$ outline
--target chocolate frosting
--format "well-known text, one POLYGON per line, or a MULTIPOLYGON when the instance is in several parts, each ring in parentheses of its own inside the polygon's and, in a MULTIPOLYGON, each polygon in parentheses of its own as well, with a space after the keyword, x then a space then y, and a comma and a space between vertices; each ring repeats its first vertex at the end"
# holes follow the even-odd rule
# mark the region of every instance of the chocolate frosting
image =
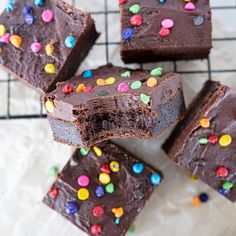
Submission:
POLYGON ((53 113, 48 113, 48 116, 72 122, 78 121, 79 114, 83 115, 85 112, 90 114, 98 112, 114 111, 115 113, 118 109, 122 111, 134 110, 140 107, 148 107, 140 100, 140 94, 143 93, 151 97, 148 106, 155 111, 159 105, 167 103, 170 100, 182 89, 179 75, 171 72, 165 73, 160 77, 156 77, 157 81, 157 86, 149 87, 145 84, 150 77, 152 77, 149 70, 133 70, 126 68, 118 67, 114 67, 111 65, 107 65, 92 71, 93 77, 91 78, 83 78, 83 75, 76 76, 68 81, 57 84, 57 89, 43 97, 45 102, 49 99, 53 100, 55 105, 53 113), (101 86, 96 84, 97 79, 107 79, 110 77, 115 77, 115 83, 111 85, 107 85, 101 86), (82 92, 76 92, 76 89, 79 84, 83 84, 87 87, 92 86, 92 92, 88 93, 82 92), (127 92, 119 92, 117 88, 120 83, 124 83, 128 84, 129 88, 127 92), (142 87, 138 89, 131 89, 131 84, 135 81, 142 81, 142 87), (62 91, 65 85, 70 85, 74 88, 72 93, 66 94, 62 91), (122 77, 121 74, 127 71, 131 73, 131 77, 122 77), (100 95, 100 91, 105 92, 105 96, 100 95), (117 102, 118 97, 122 101, 117 102))
POLYGON ((105 236, 109 235, 120 236, 125 235, 125 234, 147 201, 154 191, 154 186, 151 182, 151 178, 152 174, 157 173, 155 170, 147 165, 145 165, 143 172, 139 174, 134 173, 132 169, 133 164, 139 163, 139 160, 120 147, 110 141, 101 143, 98 147, 102 149, 102 156, 98 157, 91 150, 87 156, 82 156, 80 150, 76 150, 71 159, 67 164, 59 175, 57 180, 51 188, 58 188, 58 195, 53 199, 48 192, 47 196, 44 199, 44 203, 61 214, 78 227, 90 235, 94 235, 91 232, 91 227, 97 223, 101 228, 101 233, 98 235, 105 236), (99 181, 98 177, 101 172, 100 168, 105 164, 108 164, 112 161, 117 161, 121 167, 117 173, 112 172, 110 173, 111 181, 115 187, 115 191, 112 193, 106 193, 102 198, 96 197, 95 190, 97 186, 103 186, 99 181), (77 192, 80 188, 77 181, 78 177, 82 175, 85 175, 89 177, 90 181, 88 186, 86 187, 89 191, 90 195, 88 199, 84 201, 78 200, 77 195, 77 192), (73 201, 73 198, 77 198, 75 202, 77 205, 79 210, 74 214, 68 214, 65 210, 66 203, 73 201), (114 223, 115 217, 112 211, 113 208, 123 208, 124 212, 119 224, 114 223), (104 215, 100 217, 95 217, 92 212, 92 211, 95 206, 102 206, 104 209, 104 215))

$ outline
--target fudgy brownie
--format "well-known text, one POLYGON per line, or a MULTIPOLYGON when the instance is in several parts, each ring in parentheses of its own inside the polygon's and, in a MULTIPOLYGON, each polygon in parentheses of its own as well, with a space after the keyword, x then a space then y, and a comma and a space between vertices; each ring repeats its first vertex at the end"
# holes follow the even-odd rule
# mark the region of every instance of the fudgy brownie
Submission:
POLYGON ((136 217, 144 206, 146 202, 152 194, 155 188, 160 182, 162 178, 161 174, 145 164, 114 143, 109 141, 101 143, 99 146, 94 146, 91 150, 82 148, 75 151, 71 159, 64 168, 43 201, 47 205, 61 214, 82 230, 91 235, 112 236, 123 236, 127 231, 134 221, 136 217))
POLYGON ((121 44, 121 55, 125 63, 135 62, 145 62, 163 60, 191 59, 206 58, 210 52, 212 45, 211 31, 212 33, 211 14, 209 0, 191 0, 187 1, 181 0, 119 0, 120 4, 121 20, 121 35, 122 39, 121 44))
POLYGON ((179 74, 171 73, 164 73, 162 68, 156 68, 150 71, 144 70, 131 70, 124 68, 107 65, 94 70, 87 70, 81 76, 76 76, 70 80, 57 84, 57 89, 46 95, 43 99, 44 104, 48 113, 49 120, 51 125, 55 140, 71 145, 79 147, 89 147, 95 143, 113 138, 126 137, 132 137, 148 139, 153 138, 162 133, 165 129, 174 124, 179 120, 185 108, 180 78, 179 74))
POLYGON ((186 116, 178 125, 164 145, 163 148, 169 156, 171 160, 175 162, 178 166, 182 167, 187 170, 218 191, 229 199, 234 202, 236 201, 236 190, 235 186, 236 182, 236 164, 235 166, 236 134, 235 132, 236 126, 235 118, 236 120, 236 92, 226 86, 221 85, 219 82, 212 82, 208 81, 189 107, 186 116))
POLYGON ((0 17, 0 48, 1 46, 0 61, 1 65, 20 79, 26 82, 34 88, 40 91, 41 93, 48 92, 54 89, 56 82, 66 80, 72 77, 76 71, 79 65, 86 55, 98 36, 93 20, 89 14, 80 11, 60 0, 19 0, 13 1, 9 0, 7 7, 0 17))

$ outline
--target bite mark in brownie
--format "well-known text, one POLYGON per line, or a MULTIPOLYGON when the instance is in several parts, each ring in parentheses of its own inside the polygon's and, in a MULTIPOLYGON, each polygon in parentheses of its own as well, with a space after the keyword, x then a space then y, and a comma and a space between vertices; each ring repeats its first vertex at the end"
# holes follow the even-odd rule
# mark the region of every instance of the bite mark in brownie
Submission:
POLYGON ((136 217, 140 212, 162 178, 162 174, 140 161, 128 152, 114 143, 108 141, 100 144, 94 147, 90 150, 82 148, 75 151, 71 159, 66 165, 44 199, 44 203, 65 217, 78 227, 89 235, 96 235, 105 236, 110 235, 119 236, 123 236, 133 223, 136 217))
POLYGON ((188 110, 185 117, 177 126, 166 142, 163 147, 170 158, 173 161, 179 166, 187 170, 199 178, 230 200, 234 202, 236 201, 236 179, 235 175, 236 171, 235 159, 236 141, 235 128, 236 130, 236 107, 235 102, 236 96, 236 92, 228 87, 223 85, 218 82, 209 81, 205 83, 203 88, 193 101, 188 110))
POLYGON ((121 32, 121 56, 125 63, 138 62, 145 62, 165 60, 192 59, 207 58, 212 47, 212 35, 211 12, 209 4, 209 0, 192 0, 188 2, 181 0, 168 0, 163 2, 155 0, 120 0, 121 32))
POLYGON ((146 70, 131 70, 124 68, 107 65, 94 70, 88 70, 80 76, 76 76, 69 81, 57 84, 57 89, 44 97, 43 101, 47 110, 54 137, 58 141, 79 147, 79 146, 88 147, 105 140, 113 138, 124 137, 133 137, 146 139, 155 138, 170 126, 175 124, 181 117, 185 109, 180 78, 179 74, 171 73, 163 73, 163 68, 157 68, 150 71, 146 70), (90 74, 90 78, 85 77, 85 73, 90 74))
POLYGON ((8 8, 0 15, 0 21, 2 31, 0 33, 1 50, 0 57, 2 66, 15 76, 24 81, 32 87, 43 93, 51 91, 55 88, 56 83, 60 81, 64 81, 72 77, 94 43, 98 36, 95 27, 94 22, 89 13, 83 12, 60 0, 52 0, 42 1, 42 5, 32 0, 15 0, 10 11, 8 8))

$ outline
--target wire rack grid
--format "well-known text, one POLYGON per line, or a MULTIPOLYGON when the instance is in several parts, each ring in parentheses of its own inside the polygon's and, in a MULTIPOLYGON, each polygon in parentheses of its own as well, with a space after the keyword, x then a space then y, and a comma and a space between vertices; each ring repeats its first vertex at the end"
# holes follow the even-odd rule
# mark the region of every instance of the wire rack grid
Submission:
MULTIPOLYGON (((21 83, 17 79, 13 78, 10 74, 0 71, 0 120, 24 119, 41 118, 46 118, 46 115, 41 103, 40 99, 36 93, 34 94, 32 99, 30 99, 31 104, 33 102, 37 108, 30 109, 30 111, 27 110, 28 102, 23 103, 25 109, 19 109, 18 105, 21 101, 20 102, 20 98, 16 97, 21 91, 16 92, 14 88, 15 83, 21 83), (18 101, 19 103, 15 102, 18 101)), ((116 0, 101 0, 100 4, 104 5, 103 6, 102 10, 94 11, 90 11, 94 17, 102 16, 104 20, 104 32, 102 32, 104 40, 96 42, 95 47, 104 47, 105 53, 105 63, 113 62, 114 63, 111 59, 109 50, 111 46, 118 48, 120 43, 119 40, 113 40, 113 37, 110 37, 109 30, 110 27, 116 27, 110 24, 109 18, 112 14, 117 20, 119 23, 119 16, 118 3, 116 9, 109 7, 111 2, 116 0)), ((234 67, 223 66, 212 68, 211 63, 211 59, 218 55, 217 54, 212 56, 212 52, 208 59, 207 59, 200 63, 205 63, 205 65, 200 67, 193 67, 193 69, 189 70, 182 69, 176 61, 168 62, 168 67, 173 69, 174 71, 183 74, 181 75, 191 76, 196 75, 200 76, 204 74, 208 80, 212 79, 214 74, 236 73, 236 62, 234 67)), ((213 16, 219 12, 223 12, 227 15, 232 14, 233 20, 236 18, 236 0, 227 0, 227 5, 218 5, 213 4, 212 8, 213 16)), ((213 44, 222 43, 225 45, 232 43, 231 49, 233 48, 234 53, 236 53, 236 35, 233 30, 233 35, 229 34, 230 33, 223 34, 223 37, 218 37, 213 35, 213 44)), ((72 5, 79 6, 79 1, 75 0, 71 0, 72 5)), ((139 65, 140 69, 141 68, 145 67, 144 63, 139 65)), ((232 22, 235 28, 236 33, 236 24, 232 22)), ((220 1, 223 3, 226 1, 216 0, 212 1, 220 1)), ((22 93, 22 97, 25 95, 22 93)), ((90 2, 94 0, 90 0, 90 2)))

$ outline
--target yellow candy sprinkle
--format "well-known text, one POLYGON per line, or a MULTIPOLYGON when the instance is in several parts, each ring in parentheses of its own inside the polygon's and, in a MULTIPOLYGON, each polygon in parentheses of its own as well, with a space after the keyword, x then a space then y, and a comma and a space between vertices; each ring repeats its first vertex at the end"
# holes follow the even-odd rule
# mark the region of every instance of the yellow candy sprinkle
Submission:
POLYGON ((192 0, 182 0, 185 2, 190 2, 192 0))
POLYGON ((153 87, 157 86, 158 82, 157 84, 157 79, 153 77, 150 77, 147 81, 147 86, 149 87, 153 87))
POLYGON ((105 185, 110 183, 110 175, 109 175, 106 173, 101 173, 99 176, 99 181, 103 184, 105 185))
POLYGON ((50 99, 45 102, 45 107, 47 111, 47 112, 52 113, 53 113, 54 108, 54 104, 53 100, 50 99))
POLYGON ((232 140, 232 138, 229 134, 225 134, 221 136, 219 140, 219 142, 220 146, 225 147, 231 144, 232 140))
POLYGON ((94 152, 96 155, 96 156, 100 157, 102 154, 102 150, 98 147, 97 146, 93 146, 92 148, 94 152))
POLYGON ((88 199, 89 197, 89 193, 88 189, 84 188, 82 188, 78 190, 77 195, 77 196, 79 200, 84 201, 88 199))
POLYGON ((6 28, 5 25, 1 24, 0 27, 0 37, 4 36, 6 32, 6 28))
POLYGON ((120 207, 121 208, 112 208, 112 212, 113 212, 116 218, 121 218, 122 217, 124 213, 124 209, 120 207))
POLYGON ((85 89, 86 88, 84 84, 79 84, 77 88, 76 89, 77 94, 79 92, 83 92, 85 89))
POLYGON ((46 53, 48 56, 52 56, 53 54, 55 49, 53 45, 49 43, 49 44, 46 45, 45 48, 46 53))
POLYGON ((120 168, 119 165, 119 163, 115 161, 112 161, 109 166, 110 166, 111 171, 114 172, 118 172, 120 168))
POLYGON ((204 118, 200 119, 199 123, 202 128, 208 128, 210 125, 210 120, 207 118, 204 118))
POLYGON ((97 79, 97 82, 96 80, 97 85, 102 86, 102 85, 106 85, 106 81, 103 79, 97 79))
POLYGON ((55 66, 52 64, 47 64, 45 67, 45 72, 49 74, 54 74, 55 72, 55 66))
POLYGON ((10 42, 14 47, 19 48, 21 47, 22 42, 22 38, 20 36, 16 35, 12 35, 10 38, 10 42))
POLYGON ((191 181, 195 181, 198 180, 198 177, 194 175, 190 175, 189 178, 191 181))
POLYGON ((105 85, 110 85, 114 84, 116 79, 113 77, 108 77, 110 78, 106 79, 105 83, 107 84, 105 85))

